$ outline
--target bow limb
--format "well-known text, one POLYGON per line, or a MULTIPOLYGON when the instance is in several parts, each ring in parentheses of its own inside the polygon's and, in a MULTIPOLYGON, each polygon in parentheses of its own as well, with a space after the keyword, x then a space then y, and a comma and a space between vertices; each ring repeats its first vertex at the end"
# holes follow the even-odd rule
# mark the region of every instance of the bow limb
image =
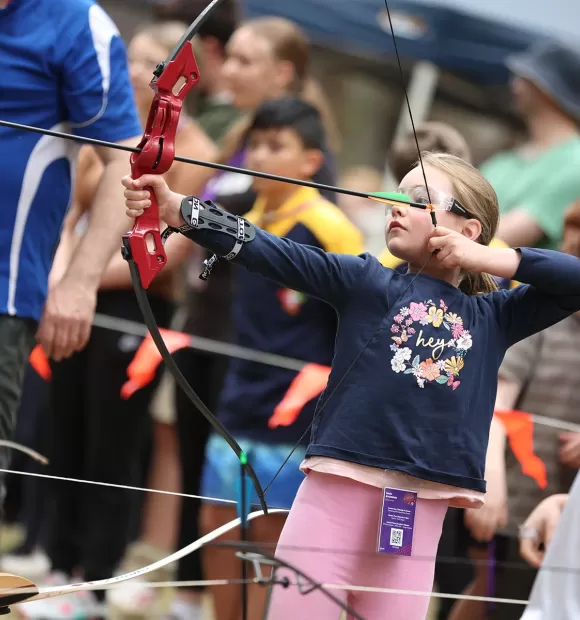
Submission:
MULTIPOLYGON (((137 301, 153 340, 158 348, 165 363, 178 384, 196 407, 233 450, 239 459, 242 455, 242 449, 230 433, 203 402, 187 381, 166 346, 162 336, 158 328, 146 294, 139 282, 138 273, 134 262, 130 260, 129 264, 134 285, 137 301)), ((251 479, 258 495, 264 515, 268 513, 263 490, 256 474, 250 463, 246 461, 242 464, 246 472, 251 479)))
MULTIPOLYGON (((237 518, 216 529, 165 558, 137 570, 110 578, 96 581, 37 589, 32 583, 29 588, 31 596, 25 600, 14 604, 20 604, 42 599, 71 594, 77 592, 93 590, 102 590, 118 584, 155 571, 192 553, 223 535, 240 526, 241 518, 237 518)), ((0 589, 0 608, 5 599, 26 594, 28 588, 20 588, 16 589, 0 589)), ((263 511, 254 511, 245 517, 250 521, 263 515, 263 511)), ((272 509, 270 513, 289 513, 284 509, 272 509)), ((0 584, 3 582, 0 576, 0 584)))
POLYGON ((36 451, 30 448, 19 443, 8 440, 0 440, 0 447, 4 447, 10 449, 16 450, 26 454, 43 465, 47 465, 49 462, 47 458, 36 451))

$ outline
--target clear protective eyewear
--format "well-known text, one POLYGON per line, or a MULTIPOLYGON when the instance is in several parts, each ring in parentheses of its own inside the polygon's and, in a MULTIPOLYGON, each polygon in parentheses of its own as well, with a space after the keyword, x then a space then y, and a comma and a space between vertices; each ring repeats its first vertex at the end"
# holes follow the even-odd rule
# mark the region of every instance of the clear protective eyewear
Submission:
POLYGON ((469 219, 475 217, 471 213, 460 204, 456 199, 449 195, 429 186, 428 192, 425 186, 416 186, 405 191, 407 192, 380 192, 369 195, 369 198, 385 203, 385 216, 391 215, 393 206, 419 208, 430 212, 445 211, 450 212, 462 217, 469 219))

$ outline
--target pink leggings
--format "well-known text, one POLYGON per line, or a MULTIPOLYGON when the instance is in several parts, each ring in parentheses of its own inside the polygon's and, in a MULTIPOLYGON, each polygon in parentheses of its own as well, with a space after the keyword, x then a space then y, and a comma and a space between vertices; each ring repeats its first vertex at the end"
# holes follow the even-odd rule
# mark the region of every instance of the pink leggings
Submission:
MULTIPOLYGON (((392 556, 376 552, 382 490, 347 478, 311 471, 299 489, 278 544, 276 555, 299 568, 318 583, 339 584, 422 591, 431 591, 433 585, 435 560, 443 522, 448 506, 448 500, 418 500, 415 516, 412 556, 392 556)), ((345 603, 366 620, 425 620, 429 605, 429 596, 375 593, 332 589, 331 593, 345 603)), ((339 606, 317 590, 304 595, 293 584, 286 588, 276 584, 272 589, 268 620, 338 620, 340 612, 339 606)), ((277 573, 278 578, 288 577, 292 583, 296 582, 295 575, 281 568, 277 573)))

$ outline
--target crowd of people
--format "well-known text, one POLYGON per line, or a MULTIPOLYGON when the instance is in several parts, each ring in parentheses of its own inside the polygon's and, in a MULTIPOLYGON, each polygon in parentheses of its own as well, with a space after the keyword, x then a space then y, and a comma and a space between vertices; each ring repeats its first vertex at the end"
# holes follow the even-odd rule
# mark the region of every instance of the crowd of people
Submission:
MULTIPOLYGON (((166 329, 305 362, 302 371, 179 344, 173 355, 190 384, 240 444, 267 493, 268 506, 290 510, 252 520, 247 537, 323 582, 469 595, 459 600, 440 599, 433 612, 439 620, 572 620, 580 600, 566 580, 579 568, 568 545, 578 541, 577 500, 567 500, 580 466, 580 387, 573 372, 580 343, 580 50, 545 41, 507 60, 513 104, 526 130, 524 142, 474 167, 471 145, 451 124, 429 121, 393 142, 388 154, 397 194, 382 192, 380 174, 367 168, 339 171, 340 136, 329 100, 310 72, 311 43, 298 25, 276 16, 241 20, 235 1, 224 1, 210 16, 192 42, 202 77, 182 113, 175 144, 179 155, 368 193, 374 200, 176 162, 163 177, 131 179, 128 153, 0 127, 0 150, 8 154, 0 229, 3 236, 0 270, 0 439, 13 439, 49 457, 48 467, 0 447, 0 468, 51 475, 53 480, 2 474, 3 523, 20 523, 26 532, 22 544, 0 559, 0 570, 24 575, 45 586, 102 579, 149 564, 235 519, 238 494, 240 461, 175 383, 140 335, 93 325, 95 313, 135 324, 143 323, 119 240, 150 204, 149 186, 155 191, 164 223, 182 231, 166 243, 168 262, 147 292, 157 323, 166 329), (385 488, 414 492, 416 509, 411 556, 376 553, 381 495, 385 488), (232 260, 218 259, 206 281, 199 277, 212 255, 226 256, 236 239, 190 225, 183 196, 193 196, 239 218, 254 235, 232 260), (386 205, 386 246, 369 252, 369 224, 386 205), (530 600, 529 606, 484 602, 484 597, 530 600), (51 364, 43 368, 30 357, 37 343, 51 364), (139 362, 151 371, 147 380, 130 371, 139 362), (401 195, 416 205, 433 204, 431 212, 401 204, 401 195), (172 494, 142 493, 117 486, 159 489, 172 494), (567 502, 562 524, 571 533, 553 535, 567 502), (82 485, 71 478, 119 486, 82 485)), ((203 0, 157 3, 155 23, 138 28, 126 46, 111 18, 92 0, 66 0, 57 15, 50 0, 0 0, 0 68, 14 86, 0 98, 0 119, 133 146, 139 143, 152 99, 151 76, 207 3, 203 0)), ((182 587, 170 595, 146 581, 239 580, 240 562, 231 549, 208 546, 126 587, 45 599, 18 606, 24 618, 53 619, 107 617, 113 613, 180 620, 202 620, 209 599, 216 620, 238 620, 242 604, 240 585, 182 587)), ((338 618, 335 604, 321 594, 251 584, 248 589, 248 617, 338 618)), ((367 619, 425 620, 429 597, 344 591, 340 598, 367 619)), ((223 539, 240 539, 237 529, 223 539)))

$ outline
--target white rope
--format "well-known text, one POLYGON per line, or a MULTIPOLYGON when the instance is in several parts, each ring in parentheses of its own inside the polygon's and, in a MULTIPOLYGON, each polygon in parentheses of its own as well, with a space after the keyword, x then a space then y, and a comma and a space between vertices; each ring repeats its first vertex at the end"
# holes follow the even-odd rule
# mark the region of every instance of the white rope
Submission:
POLYGON ((91 485, 108 487, 136 491, 148 492, 167 495, 183 497, 230 504, 237 504, 236 500, 208 497, 200 495, 194 495, 148 488, 139 487, 87 480, 30 472, 0 468, 0 472, 56 480, 71 482, 82 483, 91 485))
MULTIPOLYGON (((299 371, 309 362, 288 357, 256 350, 202 337, 185 334, 190 339, 187 348, 256 362, 276 367, 299 371)), ((148 328, 142 323, 101 314, 95 314, 93 325, 97 327, 141 337, 146 337, 149 333, 148 328)), ((539 415, 531 414, 534 423, 560 430, 572 432, 580 432, 580 424, 566 422, 539 415)))
MULTIPOLYGON (((185 334, 190 340, 186 347, 206 352, 243 359, 290 370, 300 371, 308 362, 275 354, 265 352, 202 337, 185 334)), ((100 314, 96 314, 93 322, 93 326, 142 337, 149 335, 149 331, 145 324, 100 314)))
MULTIPOLYGON (((417 591, 400 589, 350 585, 346 584, 321 584, 324 589, 337 590, 380 593, 387 594, 420 596, 444 599, 465 600, 492 603, 522 605, 527 605, 529 600, 478 596, 424 591, 417 591)), ((255 578, 244 580, 227 579, 215 580, 183 581, 173 581, 153 582, 135 581, 118 584, 113 584, 105 589, 130 588, 168 588, 217 587, 221 586, 246 584, 255 584, 259 582, 255 578)), ((296 582, 291 581, 288 585, 297 586, 296 582)))

